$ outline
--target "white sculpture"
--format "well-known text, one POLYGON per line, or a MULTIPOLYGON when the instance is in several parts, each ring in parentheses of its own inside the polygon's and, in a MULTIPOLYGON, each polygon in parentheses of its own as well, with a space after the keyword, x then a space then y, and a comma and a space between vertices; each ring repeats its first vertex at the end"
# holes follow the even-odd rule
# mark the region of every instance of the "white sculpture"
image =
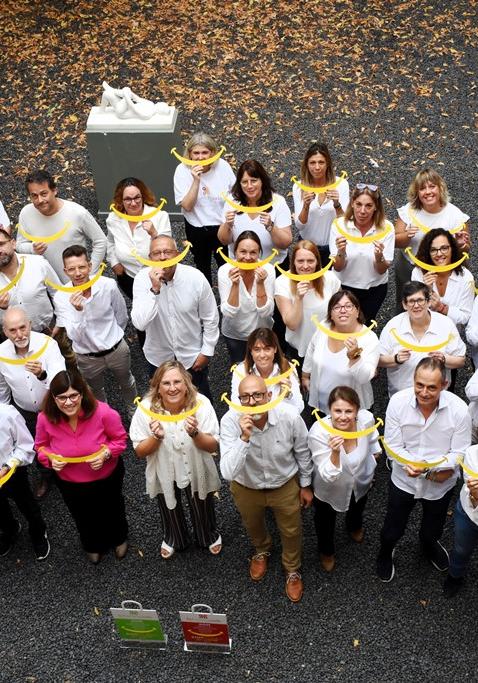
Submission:
POLYGON ((149 100, 140 97, 133 93, 129 87, 118 89, 110 87, 107 82, 102 82, 103 90, 100 111, 109 112, 112 110, 119 119, 125 119, 138 118, 144 120, 148 120, 152 118, 157 114, 163 115, 170 113, 170 107, 164 102, 159 102, 155 103, 149 100))

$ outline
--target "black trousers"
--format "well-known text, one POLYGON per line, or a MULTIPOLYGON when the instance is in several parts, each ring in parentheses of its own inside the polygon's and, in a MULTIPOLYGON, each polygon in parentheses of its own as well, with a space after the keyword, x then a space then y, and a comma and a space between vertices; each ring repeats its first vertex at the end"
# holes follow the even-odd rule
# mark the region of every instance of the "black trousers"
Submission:
MULTIPOLYGON (((329 503, 319 500, 314 495, 314 520, 318 543, 318 547, 319 553, 326 555, 335 555, 335 544, 334 540, 335 532, 335 527, 337 512, 329 503)), ((363 512, 367 501, 368 493, 357 501, 353 492, 349 504, 349 508, 345 514, 345 525, 348 532, 358 531, 363 525, 363 512)))
POLYGON ((362 289, 351 287, 347 285, 342 285, 342 289, 349 291, 355 294, 359 300, 361 309, 366 321, 366 326, 370 325, 372 320, 375 320, 380 308, 386 297, 388 284, 386 283, 367 289, 362 289))
POLYGON ((33 540, 42 538, 46 530, 46 526, 41 513, 39 505, 33 496, 28 479, 27 467, 21 465, 12 476, 0 489, 0 530, 8 540, 12 539, 18 527, 10 506, 9 499, 13 500, 20 511, 26 519, 28 523, 30 536, 33 540))
MULTIPOLYGON (((196 268, 202 272, 212 287, 211 257, 214 257, 218 268, 225 262, 217 252, 217 249, 222 246, 217 236, 219 226, 215 225, 196 227, 192 225, 185 219, 185 229, 187 240, 191 242, 194 261, 196 268)), ((222 248, 227 249, 227 247, 222 248)))
POLYGON ((418 500, 421 504, 423 512, 419 535, 420 541, 425 552, 429 551, 441 537, 445 523, 450 500, 453 494, 453 487, 442 498, 435 500, 415 499, 413 495, 400 489, 390 479, 387 510, 381 534, 381 550, 385 552, 391 552, 404 533, 406 528, 409 516, 418 500))
MULTIPOLYGON (((206 548, 218 540, 219 534, 217 530, 213 492, 209 493, 204 500, 200 499, 196 491, 193 495, 190 485, 183 489, 187 499, 196 544, 201 547, 206 548)), ((163 537, 165 542, 176 550, 184 550, 190 543, 190 537, 182 503, 181 490, 175 485, 176 508, 170 510, 166 505, 163 494, 158 494, 157 498, 163 527, 163 537)))
POLYGON ((124 465, 120 457, 116 468, 109 477, 91 482, 77 483, 65 481, 57 477, 57 485, 77 527, 83 549, 89 553, 104 553, 111 548, 120 545, 126 540, 128 532, 128 526, 125 513, 124 498, 122 492, 122 487, 124 475, 124 465))
MULTIPOLYGON (((38 415, 39 414, 34 412, 25 410, 14 403, 16 408, 25 420, 27 427, 34 441, 36 432, 36 426, 38 415)), ((35 463, 42 479, 46 479, 51 481, 53 478, 53 470, 42 465, 39 461, 37 455, 35 458, 35 463)))
POLYGON ((238 340, 227 337, 224 334, 223 337, 227 347, 229 353, 231 364, 237 363, 241 363, 244 359, 246 354, 247 346, 247 340, 238 340))
MULTIPOLYGON (((134 279, 125 272, 120 275, 116 275, 117 282, 119 287, 124 294, 132 301, 133 297, 133 285, 134 279)), ((146 334, 145 331, 135 329, 138 339, 141 350, 143 348, 145 341, 146 334)))

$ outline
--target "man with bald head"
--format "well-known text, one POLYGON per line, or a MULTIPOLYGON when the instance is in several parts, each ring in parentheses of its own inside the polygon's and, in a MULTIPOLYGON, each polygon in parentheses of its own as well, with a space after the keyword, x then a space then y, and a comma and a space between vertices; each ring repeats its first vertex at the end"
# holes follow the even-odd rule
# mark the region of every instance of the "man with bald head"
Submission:
POLYGON ((149 257, 152 261, 157 262, 157 266, 144 268, 135 277, 133 287, 132 323, 138 329, 147 333, 143 351, 149 366, 150 376, 164 361, 176 359, 181 362, 191 374, 194 383, 200 392, 210 397, 208 381, 208 363, 213 354, 219 335, 219 317, 216 303, 211 287, 203 274, 195 268, 181 263, 165 266, 161 264, 178 256, 178 249, 175 240, 165 235, 152 238, 149 257))
POLYGON ((300 574, 302 547, 302 530, 301 507, 310 507, 313 497, 311 487, 312 463, 307 441, 307 427, 297 411, 283 401, 274 407, 268 408, 271 397, 263 378, 255 375, 248 375, 240 382, 238 390, 239 400, 243 409, 264 406, 264 411, 240 411, 232 405, 221 421, 220 445, 221 449, 221 471, 225 479, 231 481, 231 491, 245 527, 255 550, 251 560, 249 572, 252 580, 260 581, 266 573, 273 540, 265 525, 265 509, 271 508, 281 537, 282 547, 282 562, 286 575, 285 593, 291 601, 296 602, 301 599, 303 592, 303 582, 300 574))

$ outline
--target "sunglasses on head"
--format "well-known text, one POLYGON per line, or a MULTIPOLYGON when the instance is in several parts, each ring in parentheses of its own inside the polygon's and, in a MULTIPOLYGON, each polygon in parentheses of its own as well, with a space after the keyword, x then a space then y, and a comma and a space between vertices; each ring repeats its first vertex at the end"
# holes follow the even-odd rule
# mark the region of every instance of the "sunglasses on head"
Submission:
POLYGON ((357 189, 361 191, 367 189, 373 192, 375 192, 378 190, 378 186, 376 185, 364 183, 357 183, 356 188, 357 189))

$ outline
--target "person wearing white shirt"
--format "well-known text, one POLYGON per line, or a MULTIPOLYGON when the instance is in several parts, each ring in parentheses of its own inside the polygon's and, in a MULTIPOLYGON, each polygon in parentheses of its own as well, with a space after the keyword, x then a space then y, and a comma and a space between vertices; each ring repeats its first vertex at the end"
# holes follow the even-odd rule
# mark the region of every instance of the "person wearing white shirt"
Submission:
MULTIPOLYGON (((128 320, 126 305, 115 281, 102 276, 89 287, 71 293, 58 291, 54 299, 59 325, 64 327, 73 344, 78 366, 99 401, 106 402, 106 395, 104 386, 105 370, 109 369, 117 380, 130 417, 135 413, 134 400, 137 394, 135 380, 131 370, 131 361, 129 348, 124 338, 124 333, 128 320)), ((71 279, 67 287, 81 287, 89 282, 92 270, 92 264, 84 247, 80 245, 74 245, 64 250, 63 257, 65 274, 71 279)))
POLYGON ((7 555, 12 548, 22 528, 21 523, 15 518, 8 500, 12 499, 29 524, 29 533, 37 560, 44 560, 49 555, 50 547, 45 524, 38 504, 33 497, 28 478, 27 466, 34 460, 33 439, 23 418, 13 406, 0 404, 0 481, 9 475, 10 470, 15 470, 0 487, 0 557, 7 555))
POLYGON ((308 240, 317 245, 322 263, 326 265, 330 253, 329 246, 330 229, 334 219, 342 216, 349 203, 349 185, 346 179, 335 176, 334 165, 327 145, 323 142, 315 142, 307 150, 301 165, 301 183, 315 190, 302 190, 297 183, 294 183, 292 191, 294 207, 295 224, 302 240, 308 240), (315 189, 331 185, 337 185, 320 193, 315 189))
POLYGON ((470 444, 471 424, 467 405, 459 398, 446 390, 446 377, 444 364, 434 358, 423 358, 415 368, 414 387, 397 392, 392 396, 387 407, 384 438, 386 446, 399 457, 408 460, 406 465, 394 460, 390 483, 387 510, 380 538, 381 542, 377 562, 377 575, 384 582, 392 581, 395 573, 393 558, 395 547, 404 534, 409 516, 417 501, 421 503, 423 513, 419 536, 424 554, 438 571, 448 570, 448 554, 440 541, 447 515, 448 507, 459 472, 456 458, 463 455, 470 444), (431 463, 429 469, 418 466, 419 462, 431 463))
POLYGON ((222 219, 222 212, 224 204, 223 193, 228 193, 235 180, 234 172, 228 162, 220 158, 210 164, 200 163, 215 156, 218 151, 218 145, 211 136, 203 132, 197 132, 186 142, 184 153, 184 157, 199 164, 191 166, 181 162, 174 173, 174 190, 176 203, 181 206, 181 211, 184 217, 186 236, 191 245, 195 264, 212 286, 211 257, 215 258, 218 268, 223 264, 217 249, 221 246, 218 237, 218 229, 222 219))
POLYGON ((97 271, 105 255, 106 249, 106 237, 101 228, 91 214, 83 207, 77 203, 59 198, 56 182, 49 172, 41 170, 30 173, 27 177, 25 183, 31 203, 22 208, 19 217, 19 226, 25 232, 36 237, 51 237, 61 232, 55 240, 47 242, 32 241, 20 233, 17 240, 17 252, 22 253, 43 255, 50 264, 60 280, 64 283, 68 280, 63 269, 62 252, 69 246, 80 244, 86 247, 89 239, 92 243, 92 256, 93 272, 97 271))
POLYGON ((389 397, 398 391, 412 386, 415 367, 421 358, 431 356, 445 363, 446 371, 446 380, 450 383, 451 375, 450 370, 465 366, 466 348, 453 321, 447 317, 429 310, 430 290, 424 283, 413 281, 403 285, 403 307, 405 311, 389 320, 383 329, 380 338, 380 354, 379 367, 386 367, 389 397), (432 347, 447 342, 440 349, 431 352, 408 349, 405 344, 427 347, 432 347))
MULTIPOLYGON (((255 414, 239 413, 233 407, 222 417, 220 433, 221 459, 220 465, 222 474, 231 484, 231 492, 255 551, 250 564, 250 578, 256 582, 266 575, 272 540, 265 523, 265 509, 270 508, 273 512, 282 540, 282 563, 286 573, 286 594, 291 601, 296 602, 302 598, 303 584, 300 572, 302 548, 302 531, 301 506, 310 507, 313 495, 310 489, 312 466, 307 441, 307 428, 297 411, 283 403, 255 414)), ((249 374, 239 384, 239 399, 242 406, 257 408, 268 403, 271 397, 263 378, 249 374)))
POLYGON ((331 256, 335 257, 334 268, 344 288, 354 292, 359 300, 362 311, 368 324, 375 318, 386 296, 388 279, 388 272, 394 256, 394 236, 393 225, 386 219, 380 190, 376 185, 358 183, 352 193, 349 204, 343 217, 335 220, 331 227, 329 244, 331 256))
POLYGON ((3 203, 0 200, 0 228, 7 230, 10 228, 10 220, 4 207, 3 203))
POLYGON ((465 387, 465 393, 470 405, 468 408, 472 424, 471 441, 472 445, 478 444, 478 368, 477 368, 468 382, 465 387))
POLYGON ((161 262, 176 257, 178 253, 177 245, 172 238, 160 236, 151 241, 149 259, 159 262, 157 267, 148 267, 140 271, 134 280, 131 318, 134 326, 138 329, 147 331, 143 351, 149 366, 150 377, 165 360, 178 359, 192 375, 194 383, 200 392, 211 398, 208 381, 208 363, 213 354, 219 337, 219 317, 216 303, 211 287, 203 274, 196 268, 179 263, 165 268, 161 266, 161 262))
POLYGON ((470 347, 470 354, 475 368, 478 368, 478 297, 475 297, 473 304, 472 312, 465 330, 466 339, 470 347))
MULTIPOLYGON (((226 263, 219 268, 218 275, 218 285, 223 317, 221 331, 226 342, 232 364, 244 360, 248 336, 259 327, 267 327, 272 328, 273 322, 274 300, 273 296, 274 288, 275 272, 273 266, 269 264, 253 269, 246 269, 226 263)), ((253 231, 245 231, 238 236, 234 246, 235 261, 239 264, 252 264, 257 262, 262 252, 262 247, 258 236, 253 231)))
POLYGON ((377 461, 381 453, 377 430, 372 430, 368 435, 348 439, 343 433, 367 430, 375 424, 374 416, 368 411, 360 409, 360 399, 353 389, 343 386, 338 386, 331 391, 328 402, 329 414, 322 422, 316 421, 309 432, 308 441, 313 463, 314 515, 320 562, 323 569, 329 573, 335 566, 335 525, 337 512, 345 512, 345 526, 351 538, 357 543, 362 543, 364 537, 363 514, 373 479, 377 461), (338 433, 331 433, 331 429, 338 433))

